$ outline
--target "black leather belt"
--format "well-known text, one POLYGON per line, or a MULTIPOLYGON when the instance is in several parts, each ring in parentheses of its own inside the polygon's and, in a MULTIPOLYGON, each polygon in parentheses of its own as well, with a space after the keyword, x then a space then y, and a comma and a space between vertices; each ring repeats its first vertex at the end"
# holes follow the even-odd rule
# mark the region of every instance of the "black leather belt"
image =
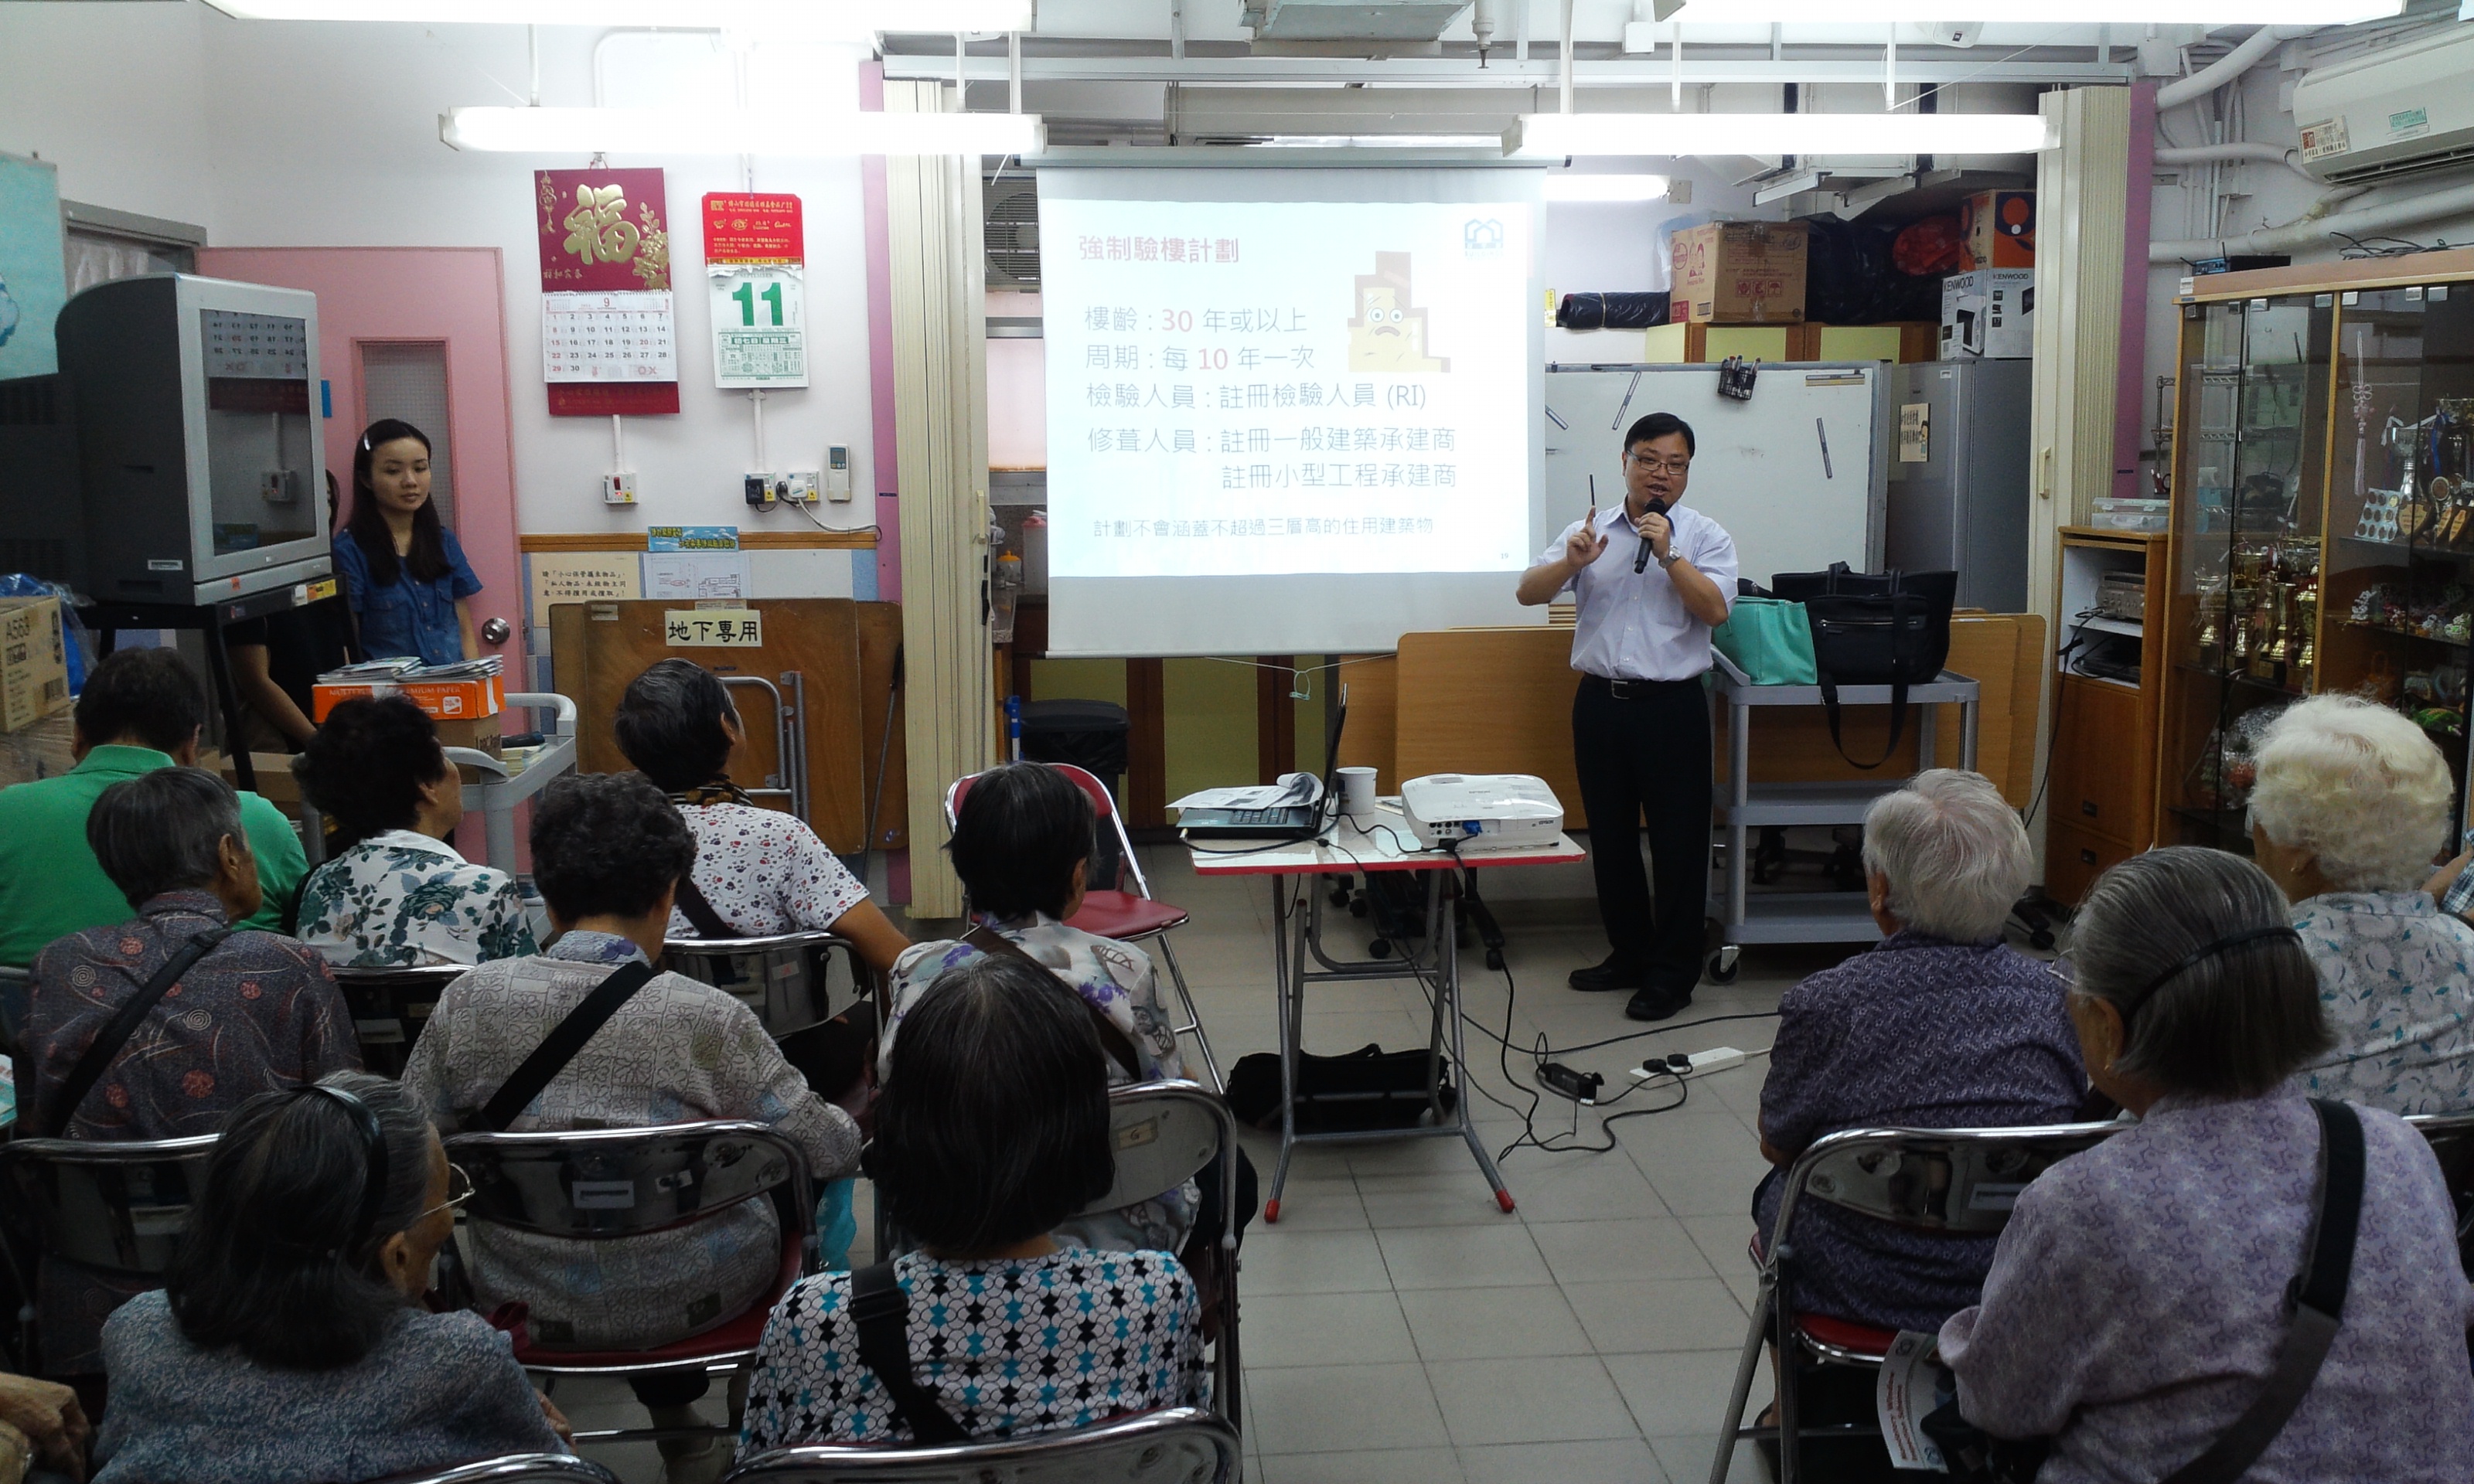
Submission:
POLYGON ((1602 690, 1616 701, 1646 700, 1659 694, 1684 687, 1700 688, 1699 680, 1673 680, 1669 681, 1615 679, 1585 674, 1583 684, 1602 690))

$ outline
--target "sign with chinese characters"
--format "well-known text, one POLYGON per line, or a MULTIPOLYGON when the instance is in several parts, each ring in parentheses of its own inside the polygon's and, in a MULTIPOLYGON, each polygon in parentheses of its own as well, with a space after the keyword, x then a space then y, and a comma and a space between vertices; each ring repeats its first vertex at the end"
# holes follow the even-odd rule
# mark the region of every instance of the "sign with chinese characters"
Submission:
POLYGON ((549 610, 553 604, 637 599, 642 591, 639 556, 630 552, 578 552, 570 553, 534 553, 527 558, 531 603, 529 619, 534 630, 546 632, 550 622, 549 610))
POLYGON ((543 304, 544 367, 552 416, 678 412, 670 228, 661 169, 600 169, 536 171, 534 194, 543 304))
POLYGON ((761 610, 750 609, 701 609, 665 610, 665 640, 668 647, 760 648, 764 643, 761 610))
POLYGON ((739 527, 728 525, 672 526, 657 525, 646 528, 647 550, 656 553, 691 551, 736 551, 740 546, 739 527))
POLYGON ((707 264, 716 385, 725 389, 808 386, 809 378, 804 315, 804 246, 798 198, 792 195, 712 193, 704 198, 707 264))
POLYGON ((1898 443, 1898 459, 1900 463, 1916 464, 1929 462, 1929 419, 1930 405, 1927 403, 1910 403, 1900 406, 1898 443))
POLYGON ((1067 199, 1043 203, 1043 270, 1052 577, 1219 576, 1289 573, 1516 570, 1528 562, 1529 216, 1519 209, 1473 204, 1149 202, 1067 199))

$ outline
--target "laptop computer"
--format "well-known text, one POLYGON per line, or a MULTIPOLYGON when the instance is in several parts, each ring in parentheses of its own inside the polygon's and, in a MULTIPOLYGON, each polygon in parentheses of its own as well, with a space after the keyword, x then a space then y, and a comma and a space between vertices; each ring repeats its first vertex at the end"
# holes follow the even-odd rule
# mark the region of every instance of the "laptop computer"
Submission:
POLYGON ((1308 838, 1321 829, 1329 802, 1337 797, 1337 755, 1346 715, 1346 686, 1338 687, 1327 725, 1325 766, 1317 798, 1311 802, 1248 809, 1199 807, 1180 812, 1178 828, 1190 839, 1221 839, 1308 838))

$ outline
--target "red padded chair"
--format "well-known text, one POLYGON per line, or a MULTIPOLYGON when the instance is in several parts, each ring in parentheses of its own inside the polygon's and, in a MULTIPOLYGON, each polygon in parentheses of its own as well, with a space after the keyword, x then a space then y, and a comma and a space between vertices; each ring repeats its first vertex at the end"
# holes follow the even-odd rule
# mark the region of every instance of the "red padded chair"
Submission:
MULTIPOLYGON (((697 1369, 724 1375, 752 1364, 769 1313, 782 1295, 817 1265, 813 1193, 803 1152, 768 1125, 747 1121, 709 1121, 636 1128, 458 1135, 446 1139, 447 1157, 473 1182, 466 1221, 582 1241, 637 1235, 687 1226, 752 1198, 771 1196, 780 1218, 784 1242, 776 1274, 755 1304, 715 1328, 655 1349, 593 1352, 543 1347, 520 1330, 511 1335, 516 1360, 528 1372, 616 1376, 697 1369)), ((675 1431, 660 1428, 578 1432, 576 1442, 636 1441, 675 1431)), ((736 1423, 710 1431, 735 1433, 736 1423)))
MULTIPOLYGON (((1186 910, 1155 899, 1152 895, 1116 804, 1103 781, 1089 771, 1068 763, 1044 763, 1073 780, 1090 800, 1098 819, 1115 834, 1121 865, 1116 878, 1107 889, 1086 888, 1083 902, 1066 925, 1116 942, 1156 942, 1182 1008, 1185 1022, 1175 1027, 1175 1034, 1193 1037, 1215 1089, 1225 1090, 1225 1083, 1201 1022, 1198 1010, 1167 935, 1190 920, 1186 910), (1128 874, 1137 891, 1129 894, 1120 889, 1128 874)), ((948 788, 943 805, 949 833, 975 775, 958 779, 948 788)))

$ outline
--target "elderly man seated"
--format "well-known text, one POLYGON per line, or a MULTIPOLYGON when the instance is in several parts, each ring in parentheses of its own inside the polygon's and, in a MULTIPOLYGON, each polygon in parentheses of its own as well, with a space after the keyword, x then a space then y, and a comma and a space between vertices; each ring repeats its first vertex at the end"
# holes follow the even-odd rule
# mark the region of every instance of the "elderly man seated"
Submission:
POLYGON ((2422 730, 2393 709, 2334 694, 2299 702, 2277 718, 2265 734, 2250 807, 2256 859, 2293 905, 2293 922, 2320 979, 2322 1006, 2338 1043, 2300 1073, 2306 1091, 2408 1115, 2474 1109, 2474 927, 2439 910, 2420 886, 2449 833, 2453 786, 2448 763, 2422 730))
MULTIPOLYGON (((2086 1089, 2079 1046, 2052 974, 2002 943, 2001 930, 2032 870, 2028 842, 2018 817, 1988 779, 1975 773, 1935 769, 1873 802, 1865 820, 1863 856, 1871 910, 1885 938, 1876 947, 1787 990, 1759 1112, 1762 1153, 1777 1166, 1755 1193, 1756 1215, 1767 1243, 1784 1187, 1783 1170, 1817 1138, 1851 1127, 1993 1127, 2065 1122, 2076 1115, 2086 1089)), ((1930 1329, 1976 1300, 1998 1237, 1909 1233, 1811 1202, 1797 1213, 1791 1300, 1796 1309, 1891 1328, 1930 1329)))

